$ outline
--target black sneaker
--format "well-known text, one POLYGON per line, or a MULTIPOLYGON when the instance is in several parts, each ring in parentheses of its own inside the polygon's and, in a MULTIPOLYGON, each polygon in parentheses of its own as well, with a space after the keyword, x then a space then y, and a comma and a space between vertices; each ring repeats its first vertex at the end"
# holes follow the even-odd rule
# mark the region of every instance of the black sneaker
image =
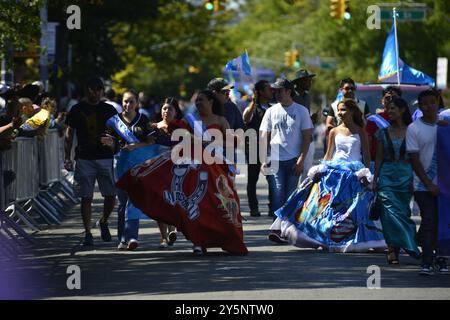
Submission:
POLYGON ((447 264, 447 259, 443 257, 438 257, 435 262, 435 266, 437 270, 440 274, 446 274, 446 275, 450 274, 447 264))
POLYGON ((268 239, 273 242, 280 244, 288 244, 289 242, 287 239, 281 236, 281 231, 279 230, 273 230, 269 232, 268 239))
POLYGON ((107 221, 106 223, 102 223, 99 221, 97 221, 97 227, 101 228, 100 229, 101 235, 101 237, 104 242, 110 242, 112 239, 109 229, 107 221))
POLYGON ((420 270, 419 275, 433 275, 434 273, 432 265, 428 264, 424 264, 423 266, 422 264, 421 271, 420 270))
POLYGON ((94 244, 94 242, 92 234, 89 232, 90 233, 86 233, 85 236, 83 243, 83 246, 93 246, 94 244))
POLYGON ((260 217, 261 215, 261 214, 258 209, 252 209, 250 212, 250 216, 255 217, 260 217))
POLYGON ((175 231, 170 231, 168 235, 168 239, 167 243, 169 246, 173 246, 173 245, 177 239, 177 232, 175 231))

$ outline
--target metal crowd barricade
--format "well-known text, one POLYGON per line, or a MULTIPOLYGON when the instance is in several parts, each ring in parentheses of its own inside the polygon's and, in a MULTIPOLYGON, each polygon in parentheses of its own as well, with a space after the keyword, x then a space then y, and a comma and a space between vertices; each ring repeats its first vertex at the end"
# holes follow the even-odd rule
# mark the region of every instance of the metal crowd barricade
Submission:
POLYGON ((60 152, 61 138, 57 129, 50 129, 44 139, 38 139, 39 165, 39 184, 45 186, 60 181, 61 177, 61 171, 60 152))
POLYGON ((32 239, 28 237, 20 224, 24 224, 32 231, 39 231, 43 222, 50 225, 61 223, 63 215, 70 207, 78 202, 74 195, 70 185, 61 174, 63 153, 63 139, 57 130, 49 130, 47 136, 28 138, 20 137, 13 140, 11 149, 1 153, 3 170, 12 170, 15 174, 15 180, 4 190, 6 207, 5 211, 0 213, 0 234, 0 252, 9 253, 16 251, 18 245, 25 245, 20 239, 25 239, 28 243, 32 243, 32 239))

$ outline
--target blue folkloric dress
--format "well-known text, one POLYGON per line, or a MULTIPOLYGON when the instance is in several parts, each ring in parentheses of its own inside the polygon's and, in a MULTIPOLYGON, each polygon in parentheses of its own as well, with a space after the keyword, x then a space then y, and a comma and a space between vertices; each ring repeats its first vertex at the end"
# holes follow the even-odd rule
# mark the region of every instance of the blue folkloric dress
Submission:
POLYGON ((369 221, 368 214, 369 205, 373 197, 373 193, 369 190, 359 181, 358 174, 369 169, 364 170, 361 153, 361 141, 358 134, 347 136, 338 133, 335 139, 336 153, 331 161, 323 161, 323 166, 321 181, 315 182, 307 178, 297 190, 293 192, 283 207, 275 212, 277 218, 270 229, 281 229, 281 234, 288 239, 290 243, 298 247, 313 248, 321 247, 332 252, 364 252, 370 249, 382 249, 386 248, 380 221, 369 221))
POLYGON ((411 219, 410 201, 412 197, 413 183, 413 172, 405 146, 405 139, 391 139, 387 129, 382 129, 377 132, 375 136, 379 141, 383 143, 383 153, 384 157, 379 176, 378 183, 378 199, 382 205, 382 212, 380 217, 386 242, 390 246, 404 249, 407 253, 416 258, 420 258, 420 252, 417 246, 416 239, 416 225, 411 219))

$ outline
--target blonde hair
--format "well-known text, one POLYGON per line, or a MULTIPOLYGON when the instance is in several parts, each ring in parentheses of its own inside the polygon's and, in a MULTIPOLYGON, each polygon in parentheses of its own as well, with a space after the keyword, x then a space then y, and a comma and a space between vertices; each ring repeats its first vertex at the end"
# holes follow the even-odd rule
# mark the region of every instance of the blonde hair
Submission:
POLYGON ((47 97, 46 99, 45 97, 41 104, 41 108, 46 110, 50 112, 51 113, 56 110, 57 106, 56 100, 52 98, 47 97))
POLYGON ((21 106, 26 105, 32 105, 33 103, 31 99, 24 97, 22 98, 21 98, 18 100, 21 105, 21 106))

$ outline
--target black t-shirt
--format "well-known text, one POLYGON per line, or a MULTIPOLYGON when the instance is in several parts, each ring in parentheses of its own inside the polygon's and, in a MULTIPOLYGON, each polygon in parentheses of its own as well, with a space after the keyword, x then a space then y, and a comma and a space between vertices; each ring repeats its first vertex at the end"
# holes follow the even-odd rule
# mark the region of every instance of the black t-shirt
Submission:
POLYGON ((66 121, 67 125, 76 130, 76 134, 78 142, 75 152, 75 159, 97 160, 98 159, 108 159, 113 157, 113 153, 111 149, 102 145, 100 139, 106 133, 106 121, 118 112, 116 110, 112 105, 102 102, 96 105, 92 105, 84 101, 73 106, 68 114, 66 121))

